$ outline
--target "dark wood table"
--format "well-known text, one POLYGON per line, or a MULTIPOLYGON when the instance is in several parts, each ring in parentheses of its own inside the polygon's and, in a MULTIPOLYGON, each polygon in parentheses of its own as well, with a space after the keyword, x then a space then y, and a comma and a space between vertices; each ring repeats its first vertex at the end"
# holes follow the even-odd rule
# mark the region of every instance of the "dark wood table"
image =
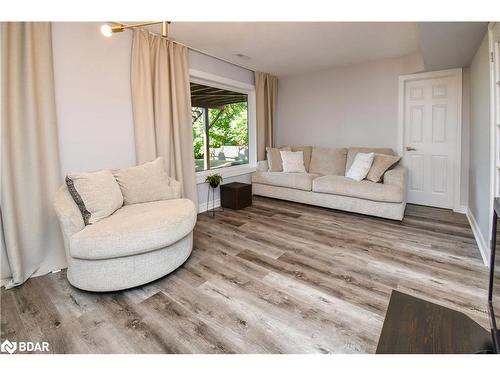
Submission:
POLYGON ((491 332, 487 330, 463 313, 393 290, 376 351, 377 354, 454 354, 475 353, 492 350, 492 339, 491 332))
POLYGON ((238 182, 234 182, 230 183, 221 185, 221 207, 228 208, 238 210, 251 205, 252 203, 252 185, 250 184, 238 182))

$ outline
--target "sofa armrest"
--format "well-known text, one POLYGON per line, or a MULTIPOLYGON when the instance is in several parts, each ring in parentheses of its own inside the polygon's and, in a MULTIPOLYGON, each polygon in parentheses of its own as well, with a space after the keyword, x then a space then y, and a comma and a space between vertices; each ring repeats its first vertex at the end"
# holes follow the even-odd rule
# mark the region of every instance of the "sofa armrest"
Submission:
POLYGON ((397 166, 389 170, 384 174, 383 179, 383 183, 385 184, 398 186, 406 191, 407 181, 407 168, 401 165, 397 165, 397 166))
POLYGON ((58 189, 54 198, 54 208, 58 218, 65 242, 74 234, 82 230, 85 226, 81 212, 71 196, 65 184, 58 189))
POLYGON ((180 199, 182 196, 182 183, 174 179, 175 178, 168 177, 169 181, 169 186, 171 189, 171 194, 172 198, 170 199, 180 199))
POLYGON ((256 170, 259 172, 267 172, 268 170, 269 169, 267 160, 257 161, 257 166, 256 170))

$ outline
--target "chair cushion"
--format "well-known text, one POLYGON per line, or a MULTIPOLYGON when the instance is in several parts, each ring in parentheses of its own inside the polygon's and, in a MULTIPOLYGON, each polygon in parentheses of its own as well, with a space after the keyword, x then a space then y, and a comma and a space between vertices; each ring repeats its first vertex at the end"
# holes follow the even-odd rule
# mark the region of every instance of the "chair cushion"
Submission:
POLYGON ((312 173, 322 175, 345 175, 345 171, 347 148, 330 148, 314 147, 312 150, 311 161, 309 167, 309 173, 312 173))
POLYGON ((359 182, 343 176, 322 176, 313 180, 313 192, 326 193, 347 196, 375 201, 399 203, 403 201, 403 189, 397 186, 371 182, 366 180, 360 181, 359 182))
POLYGON ((99 259, 106 259, 139 254, 169 246, 186 236, 193 230, 196 220, 196 211, 194 203, 187 199, 174 199, 168 200, 135 204, 123 206, 112 215, 95 224, 87 226, 82 230, 70 237, 69 251, 71 256, 75 258, 94 260, 99 259))
POLYGON ((114 171, 114 176, 120 188, 123 195, 123 200, 125 205, 165 200, 174 198, 174 190, 170 185, 170 180, 168 175, 165 171, 163 158, 159 157, 153 161, 136 166, 122 169, 114 171))
POLYGON ((292 188, 309 191, 312 189, 312 180, 319 176, 315 174, 301 173, 268 172, 257 172, 252 175, 252 182, 255 183, 292 188))
POLYGON ((371 153, 389 155, 394 155, 393 149, 389 148, 383 148, 361 147, 350 147, 347 152, 347 158, 345 168, 345 172, 346 174, 349 170, 351 166, 354 161, 355 157, 358 152, 367 153, 371 153))
POLYGON ((93 224, 111 215, 123 205, 123 196, 118 184, 113 176, 112 172, 108 170, 102 170, 97 172, 77 173, 71 173, 67 175, 66 182, 69 192, 81 212, 85 225, 93 224))

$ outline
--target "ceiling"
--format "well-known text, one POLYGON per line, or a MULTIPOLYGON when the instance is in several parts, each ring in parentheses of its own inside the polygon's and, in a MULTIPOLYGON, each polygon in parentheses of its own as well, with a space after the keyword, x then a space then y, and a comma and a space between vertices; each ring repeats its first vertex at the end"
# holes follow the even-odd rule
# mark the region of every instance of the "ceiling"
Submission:
POLYGON ((247 68, 266 72, 281 76, 300 74, 312 71, 381 59, 402 56, 415 52, 419 47, 417 27, 415 23, 396 23, 382 22, 378 23, 362 22, 208 22, 175 22, 170 25, 170 36, 175 40, 247 68), (238 54, 245 55, 241 58, 238 54))
POLYGON ((469 66, 487 30, 487 22, 422 22, 418 24, 420 40, 420 46, 425 68, 430 71, 469 66))
MULTIPOLYGON (((196 49, 200 50, 246 68, 270 73, 282 77, 388 58, 393 58, 417 53, 422 55, 426 71, 469 66, 472 59, 487 29, 487 22, 297 22, 173 22, 169 29, 171 38, 196 49)), ((157 32, 154 25, 151 30, 157 32)))

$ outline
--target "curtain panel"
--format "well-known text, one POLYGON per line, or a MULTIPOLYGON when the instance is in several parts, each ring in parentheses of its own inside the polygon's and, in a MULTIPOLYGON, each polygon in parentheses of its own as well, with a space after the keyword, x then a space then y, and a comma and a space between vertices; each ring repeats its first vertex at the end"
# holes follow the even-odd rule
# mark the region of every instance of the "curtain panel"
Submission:
POLYGON ((50 23, 21 23, 1 23, 1 92, 1 220, 4 239, 5 252, 12 276, 12 280, 8 287, 21 284, 33 274, 43 274, 66 266, 65 254, 56 216, 52 204, 55 193, 62 181, 60 171, 53 71, 51 29, 50 23))
POLYGON ((131 80, 135 137, 136 153, 138 163, 144 163, 161 155, 165 160, 167 171, 170 176, 183 183, 183 196, 190 199, 197 205, 197 197, 191 107, 190 89, 187 48, 159 36, 143 30, 134 30, 132 51, 131 80))
POLYGON ((257 138, 257 160, 266 160, 266 147, 273 147, 274 143, 274 134, 275 118, 277 91, 278 81, 277 77, 271 75, 266 73, 259 72, 255 72, 256 98, 256 116, 257 138))

